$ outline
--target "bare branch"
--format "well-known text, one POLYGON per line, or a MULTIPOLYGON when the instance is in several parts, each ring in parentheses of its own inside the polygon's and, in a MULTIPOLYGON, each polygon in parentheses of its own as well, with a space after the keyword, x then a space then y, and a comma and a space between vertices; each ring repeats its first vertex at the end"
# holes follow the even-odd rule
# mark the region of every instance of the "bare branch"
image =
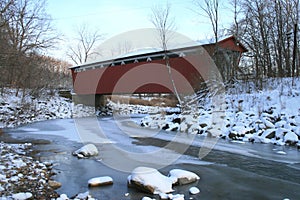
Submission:
POLYGON ((198 15, 208 17, 211 23, 213 30, 215 39, 215 43, 219 42, 218 41, 218 37, 219 15, 219 0, 195 0, 194 3, 197 9, 198 7, 200 11, 196 10, 195 11, 198 15))
POLYGON ((176 87, 172 72, 172 68, 171 68, 167 52, 167 45, 169 40, 172 36, 171 32, 175 30, 174 20, 172 17, 170 20, 170 8, 171 8, 170 4, 167 4, 165 8, 159 7, 157 6, 152 8, 152 15, 150 19, 150 20, 156 28, 158 30, 159 36, 159 40, 165 53, 166 66, 168 70, 169 75, 174 91, 175 94, 178 100, 180 105, 182 105, 182 102, 179 94, 176 87))
POLYGON ((76 43, 77 41, 76 51, 73 46, 69 46, 68 49, 67 55, 74 63, 78 65, 87 62, 87 61, 92 55, 97 54, 97 52, 93 52, 93 49, 99 41, 103 39, 103 34, 101 34, 98 30, 94 31, 89 30, 88 26, 86 24, 82 24, 81 26, 77 28, 77 36, 75 39, 76 43))
POLYGON ((167 4, 165 8, 164 8, 160 6, 156 6, 152 8, 152 14, 150 18, 150 20, 152 23, 156 28, 159 34, 159 40, 161 45, 164 50, 167 50, 167 46, 169 41, 172 37, 172 32, 176 29, 174 20, 175 19, 170 17, 170 13, 171 5, 169 4, 167 4))

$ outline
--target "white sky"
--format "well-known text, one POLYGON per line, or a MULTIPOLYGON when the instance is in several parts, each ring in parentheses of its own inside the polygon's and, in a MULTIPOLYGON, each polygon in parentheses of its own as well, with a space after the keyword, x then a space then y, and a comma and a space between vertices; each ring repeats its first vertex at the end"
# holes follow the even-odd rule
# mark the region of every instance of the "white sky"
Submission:
MULTIPOLYGON (((64 41, 61 41, 60 48, 52 54, 62 59, 68 60, 65 54, 67 45, 70 44, 75 36, 76 27, 84 23, 88 25, 90 28, 99 30, 105 34, 105 40, 119 34, 136 29, 147 28, 155 28, 150 21, 151 10, 153 6, 158 5, 165 6, 168 1, 171 6, 171 16, 174 17, 176 26, 176 31, 194 40, 210 38, 213 36, 211 26, 208 18, 202 17, 198 15, 192 10, 195 7, 191 0, 186 1, 182 0, 109 0, 48 0, 47 11, 54 20, 53 23, 55 27, 60 33, 64 35, 64 41)), ((223 7, 229 7, 221 3, 220 8, 220 24, 224 27, 228 28, 230 23, 232 22, 231 17, 233 13, 223 7)), ((224 1, 227 5, 229 0, 224 1)))

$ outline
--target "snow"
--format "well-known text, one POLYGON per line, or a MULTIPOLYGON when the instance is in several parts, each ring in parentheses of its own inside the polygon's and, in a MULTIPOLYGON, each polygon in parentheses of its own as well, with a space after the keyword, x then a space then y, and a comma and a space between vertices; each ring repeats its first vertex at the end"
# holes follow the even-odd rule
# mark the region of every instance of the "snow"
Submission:
POLYGON ((288 131, 284 136, 284 142, 287 142, 285 143, 290 142, 298 142, 298 137, 294 132, 290 131, 288 131))
POLYGON ((174 185, 175 184, 180 180, 178 179, 187 179, 188 182, 193 182, 198 180, 201 178, 198 175, 192 172, 180 169, 172 169, 169 173, 169 177, 170 177, 174 185))
POLYGON ((169 195, 165 193, 159 193, 160 199, 169 199, 169 195))
POLYGON ((58 200, 68 200, 68 196, 65 194, 61 194, 59 198, 56 199, 58 200))
POLYGON ((101 177, 96 177, 88 180, 88 185, 92 187, 96 186, 100 186, 105 185, 113 184, 113 179, 109 176, 103 176, 101 177))
POLYGON ((286 152, 282 151, 278 151, 275 153, 279 154, 284 155, 288 154, 286 152))
MULTIPOLYGON (((26 153, 30 153, 32 150, 32 146, 30 143, 20 144, 8 144, 0 141, 0 184, 1 200, 10 200, 15 199, 15 200, 38 199, 50 199, 50 196, 44 196, 43 193, 48 193, 53 195, 54 191, 55 190, 51 190, 50 185, 52 173, 52 164, 48 162, 42 162, 34 160, 32 157, 26 155, 26 153)), ((87 193, 78 194, 76 198, 79 199, 87 199, 92 200, 93 198, 87 193)), ((69 199, 66 194, 61 194, 59 198, 51 198, 54 200, 65 200, 69 199)))
POLYGON ((189 190, 190 194, 194 195, 200 193, 200 190, 196 187, 191 187, 189 190))
POLYGON ((84 146, 77 150, 73 152, 73 156, 74 155, 78 156, 78 158, 89 157, 98 155, 98 151, 97 147, 93 144, 88 144, 84 146))
POLYGON ((14 194, 12 196, 13 199, 18 200, 24 200, 28 199, 32 197, 32 193, 28 192, 24 193, 20 193, 14 194))
POLYGON ((174 195, 170 194, 169 197, 169 199, 174 200, 184 200, 184 195, 182 194, 176 194, 174 195))
POLYGON ((131 174, 128 178, 130 183, 132 183, 132 181, 136 182, 144 186, 149 186, 154 189, 153 190, 153 194, 166 193, 168 193, 173 192, 172 185, 172 181, 168 177, 161 174, 160 172, 153 168, 143 167, 138 167, 133 170, 131 174))
POLYGON ((13 89, 5 88, 0 100, 0 128, 9 127, 14 127, 33 122, 54 119, 73 118, 91 116, 95 115, 95 109, 92 107, 86 106, 79 104, 76 105, 70 101, 72 100, 59 96, 57 92, 53 95, 50 95, 46 92, 41 92, 41 96, 38 98, 28 95, 23 98, 21 93, 17 96, 15 96, 16 91, 13 89))
MULTIPOLYGON (((170 170, 168 177, 161 174, 160 172, 153 168, 143 167, 136 167, 128 177, 128 185, 137 187, 139 189, 143 188, 145 190, 154 194, 158 194, 160 197, 160 199, 170 199, 179 200, 184 199, 184 194, 170 194, 174 191, 171 186, 178 183, 180 179, 184 179, 186 185, 200 179, 200 177, 194 173, 186 170, 180 169, 176 169, 170 170)), ((191 194, 196 194, 200 192, 198 188, 193 187, 189 190, 191 194)), ((143 198, 148 198, 147 196, 143 198)))
MULTIPOLYGON (((269 143, 279 145, 287 145, 300 146, 300 79, 296 78, 293 86, 291 78, 284 78, 282 79, 267 79, 264 83, 264 90, 255 89, 254 83, 246 83, 239 81, 232 87, 227 89, 223 94, 224 100, 220 105, 213 105, 213 97, 218 98, 217 96, 214 96, 215 91, 210 91, 199 100, 198 108, 195 112, 195 104, 189 105, 191 109, 184 113, 168 111, 148 115, 137 123, 142 126, 154 129, 163 129, 167 131, 176 131, 185 132, 191 134, 197 134, 205 136, 214 134, 213 135, 219 138, 243 142, 248 142, 269 143), (219 107, 224 109, 218 112, 219 107)), ((195 96, 191 96, 190 99, 196 98, 195 96)))
POLYGON ((143 197, 142 200, 156 200, 149 197, 143 197))

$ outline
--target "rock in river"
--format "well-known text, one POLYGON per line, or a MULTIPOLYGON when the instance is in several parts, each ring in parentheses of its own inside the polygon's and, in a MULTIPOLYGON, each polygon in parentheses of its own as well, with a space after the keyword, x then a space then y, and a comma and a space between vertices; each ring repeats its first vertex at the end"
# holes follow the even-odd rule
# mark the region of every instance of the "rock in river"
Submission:
POLYGON ((169 177, 165 176, 155 169, 154 168, 144 167, 138 167, 133 170, 131 174, 128 178, 128 185, 147 192, 152 194, 167 193, 173 192, 172 185, 172 181, 169 177))
POLYGON ((111 177, 107 176, 101 176, 103 177, 98 177, 90 179, 88 182, 88 186, 91 187, 101 186, 105 185, 109 185, 113 184, 113 179, 111 177))
POLYGON ((56 189, 60 188, 62 185, 61 183, 56 181, 50 180, 49 179, 48 184, 51 188, 56 189))
POLYGON ((73 152, 73 155, 79 157, 77 158, 89 157, 98 155, 98 151, 97 147, 93 144, 88 144, 84 146, 77 150, 73 152))
POLYGON ((169 174, 170 179, 173 181, 173 184, 177 184, 182 185, 188 184, 196 181, 200 179, 200 177, 196 174, 192 172, 186 170, 178 169, 174 169, 170 171, 169 174))

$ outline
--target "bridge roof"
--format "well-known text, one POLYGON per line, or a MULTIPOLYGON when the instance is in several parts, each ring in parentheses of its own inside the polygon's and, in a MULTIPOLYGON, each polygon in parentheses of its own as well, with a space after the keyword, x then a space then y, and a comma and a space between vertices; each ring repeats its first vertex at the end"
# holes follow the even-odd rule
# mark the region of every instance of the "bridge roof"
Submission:
MULTIPOLYGON (((140 62, 141 60, 145 60, 149 61, 155 59, 163 59, 166 53, 164 50, 156 48, 145 48, 125 54, 124 55, 109 59, 90 63, 86 63, 79 65, 70 67, 70 69, 78 70, 78 71, 97 68, 117 65, 121 65, 134 62, 140 62)), ((188 44, 184 44, 179 47, 168 50, 167 49, 167 53, 169 57, 181 57, 188 53, 192 53, 198 48, 204 48, 208 47, 209 48, 216 43, 209 43, 201 41, 196 42, 192 42, 188 44)), ((242 45, 234 36, 230 36, 223 39, 218 42, 221 48, 226 48, 237 51, 244 52, 248 51, 245 46, 242 45), (228 41, 234 41, 235 48, 233 47, 233 43, 229 44, 228 45, 228 41)))

